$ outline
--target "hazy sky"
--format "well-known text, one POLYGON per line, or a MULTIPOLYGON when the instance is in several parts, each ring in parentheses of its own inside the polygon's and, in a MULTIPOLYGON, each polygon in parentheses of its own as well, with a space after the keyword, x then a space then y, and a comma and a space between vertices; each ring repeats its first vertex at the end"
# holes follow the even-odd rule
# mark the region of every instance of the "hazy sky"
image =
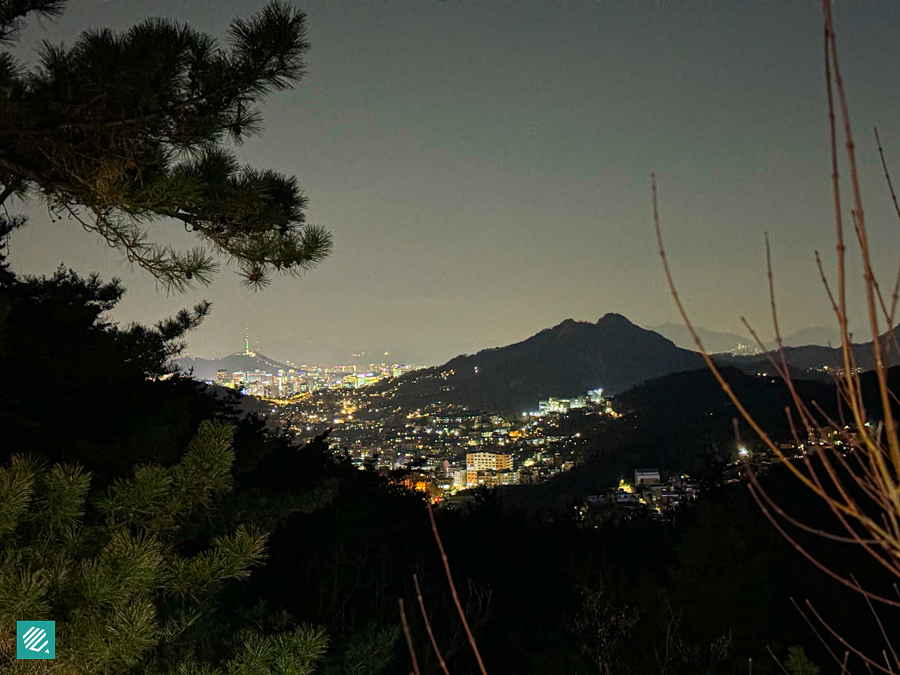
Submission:
MULTIPOLYGON (((327 226, 334 234, 335 254, 303 279, 280 278, 264 292, 244 291, 232 269, 221 273, 211 287, 169 297, 140 269, 131 270, 104 242, 70 222, 50 223, 41 207, 30 208, 32 224, 11 238, 12 263, 18 272, 47 273, 62 261, 79 271, 121 276, 129 290, 114 319, 150 322, 204 298, 213 302, 213 315, 190 337, 189 352, 198 356, 218 356, 241 349, 245 321, 263 353, 300 362, 339 357, 363 349, 421 362, 517 341, 567 318, 594 321, 607 312, 620 312, 642 326, 677 319, 663 276, 652 230, 649 173, 657 172, 670 258, 691 312, 701 326, 741 332, 740 314, 766 325, 764 231, 771 235, 785 330, 834 323, 815 268, 814 249, 834 260, 820 13, 816 2, 412 2, 298 2, 309 17, 309 74, 294 90, 271 97, 263 107, 266 133, 240 149, 242 160, 296 175, 310 200, 309 221, 327 226)), ((838 42, 863 171, 866 206, 880 270, 892 278, 900 228, 879 168, 871 127, 877 125, 900 182, 900 2, 838 2, 838 42)), ((75 0, 61 19, 42 27, 33 24, 16 50, 20 59, 32 59, 36 38, 70 42, 84 29, 100 26, 123 28, 145 17, 171 17, 222 37, 231 17, 253 13, 264 3, 252 1, 75 0)), ((159 242, 191 242, 180 225, 160 224, 153 235, 159 242)))

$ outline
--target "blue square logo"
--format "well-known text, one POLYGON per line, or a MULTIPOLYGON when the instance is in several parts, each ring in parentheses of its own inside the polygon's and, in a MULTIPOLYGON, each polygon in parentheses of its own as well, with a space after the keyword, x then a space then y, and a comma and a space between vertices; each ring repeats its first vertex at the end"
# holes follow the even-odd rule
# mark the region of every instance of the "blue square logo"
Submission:
POLYGON ((17 659, 55 659, 55 621, 17 621, 17 659))

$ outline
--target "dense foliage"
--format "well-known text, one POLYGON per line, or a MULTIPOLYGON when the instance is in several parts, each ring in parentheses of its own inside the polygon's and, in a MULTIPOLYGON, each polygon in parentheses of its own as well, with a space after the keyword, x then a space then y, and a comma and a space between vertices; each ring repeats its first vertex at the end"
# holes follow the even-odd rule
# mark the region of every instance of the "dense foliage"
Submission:
POLYGON ((208 546, 192 555, 181 552, 187 534, 214 504, 231 490, 231 428, 220 423, 204 422, 180 462, 170 468, 148 465, 136 467, 132 476, 115 482, 104 494, 89 500, 91 478, 78 464, 46 466, 18 455, 0 473, 0 628, 6 636, 15 633, 15 617, 55 621, 59 648, 55 660, 20 661, 15 658, 15 639, 0 642, 0 665, 4 672, 119 673, 252 674, 265 671, 306 675, 325 650, 326 642, 322 629, 294 625, 285 617, 270 634, 246 626, 224 645, 209 638, 214 619, 214 598, 228 580, 244 578, 264 557, 265 534, 241 525, 211 539, 208 546))
MULTIPOLYGON (((163 20, 148 20, 119 35, 108 29, 86 31, 71 47, 43 44, 37 67, 25 71, 10 51, 0 52, 0 205, 14 194, 24 197, 40 195, 56 215, 69 218, 97 233, 169 288, 182 289, 195 282, 207 283, 217 268, 216 258, 202 246, 185 252, 149 241, 148 226, 167 219, 177 221, 211 248, 237 262, 248 284, 265 284, 272 272, 301 273, 323 259, 330 251, 331 237, 323 228, 305 223, 306 200, 294 177, 242 165, 224 142, 239 143, 262 127, 256 106, 268 93, 289 88, 303 76, 307 47, 304 15, 285 4, 272 3, 250 19, 233 21, 226 46, 190 27, 163 20)), ((7 44, 18 35, 29 13, 60 14, 64 1, 30 0, 0 5, 0 35, 7 44)))

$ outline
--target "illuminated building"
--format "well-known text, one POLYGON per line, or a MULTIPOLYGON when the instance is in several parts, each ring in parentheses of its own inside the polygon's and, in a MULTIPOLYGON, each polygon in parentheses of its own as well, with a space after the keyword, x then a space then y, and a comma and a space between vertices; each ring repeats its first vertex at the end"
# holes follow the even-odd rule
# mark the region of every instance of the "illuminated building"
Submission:
POLYGON ((502 471, 497 474, 501 485, 513 485, 519 483, 519 474, 516 472, 510 470, 508 471, 502 471))
POLYGON ((635 486, 646 485, 659 485, 661 481, 659 471, 656 469, 639 469, 635 471, 635 486))
POLYGON ((551 413, 567 413, 570 409, 583 408, 586 406, 585 397, 565 398, 551 398, 539 402, 539 414, 543 415, 551 413))
POLYGON ((470 471, 503 471, 512 469, 512 455, 487 452, 466 453, 466 468, 470 471))
POLYGON ((379 379, 377 375, 372 372, 367 373, 358 373, 355 377, 355 388, 361 388, 368 385, 376 383, 379 379))
POLYGON ((474 487, 478 486, 491 487, 496 487, 502 484, 500 475, 492 471, 481 471, 467 470, 467 487, 474 487))
POLYGON ((481 451, 466 454, 466 487, 472 487, 478 485, 493 487, 501 484, 511 484, 512 479, 508 478, 506 483, 504 483, 501 472, 512 473, 512 455, 481 451))

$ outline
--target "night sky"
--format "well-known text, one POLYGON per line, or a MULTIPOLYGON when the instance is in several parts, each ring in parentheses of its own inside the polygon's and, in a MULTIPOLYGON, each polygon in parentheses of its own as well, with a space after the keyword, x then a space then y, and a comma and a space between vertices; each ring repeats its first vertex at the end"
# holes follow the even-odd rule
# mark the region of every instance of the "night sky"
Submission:
MULTIPOLYGON (((677 280, 699 326, 741 332, 741 313, 768 331, 763 232, 771 235, 784 330, 834 323, 814 264, 814 249, 834 259, 820 13, 815 2, 311 2, 304 3, 311 45, 308 76, 293 90, 270 97, 263 106, 265 133, 239 149, 243 161, 296 175, 310 200, 308 219, 332 230, 334 255, 302 279, 280 277, 264 292, 245 291, 233 269, 226 268, 209 287, 169 297, 146 272, 130 268, 105 242, 69 221, 51 223, 41 205, 9 205, 32 215, 31 225, 11 237, 11 259, 17 273, 49 273, 59 264, 122 278, 129 291, 113 318, 151 322, 205 298, 213 302, 213 314, 189 339, 189 353, 210 358, 242 349, 245 322, 262 353, 300 363, 349 360, 352 351, 390 352, 389 361, 438 362, 461 353, 517 341, 567 318, 594 321, 607 312, 620 312, 642 326, 677 320, 658 257, 652 228, 649 173, 658 173, 664 231, 677 280)), ((892 283, 900 227, 881 174, 871 127, 877 126, 900 183, 900 3, 840 2, 836 10, 839 52, 849 91, 876 265, 892 283)), ((37 38, 71 42, 83 29, 104 26, 120 29, 149 16, 174 18, 222 37, 231 18, 259 10, 263 2, 76 0, 59 21, 31 26, 14 51, 21 60, 32 59, 37 38)), ((166 243, 193 242, 178 224, 159 224, 152 236, 166 243)))

